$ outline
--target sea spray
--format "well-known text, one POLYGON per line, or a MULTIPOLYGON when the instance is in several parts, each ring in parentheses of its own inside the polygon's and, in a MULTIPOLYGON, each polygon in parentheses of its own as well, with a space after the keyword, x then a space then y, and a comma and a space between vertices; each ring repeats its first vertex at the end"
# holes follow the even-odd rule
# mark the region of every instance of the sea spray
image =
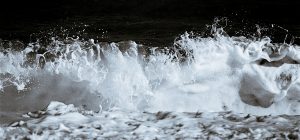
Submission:
POLYGON ((256 38, 238 37, 230 37, 221 29, 215 29, 213 36, 209 37, 198 36, 186 33, 182 35, 174 42, 174 46, 164 49, 146 48, 142 44, 137 44, 133 41, 125 41, 117 43, 96 43, 91 39, 87 41, 71 38, 60 40, 54 39, 49 44, 31 43, 22 50, 14 50, 10 48, 2 49, 0 56, 1 68, 0 72, 1 100, 0 108, 2 112, 17 112, 22 113, 37 110, 45 107, 53 100, 69 103, 95 110, 116 108, 139 111, 178 111, 182 112, 201 111, 213 112, 222 111, 230 111, 255 114, 299 114, 299 69, 299 53, 297 45, 282 43, 272 43, 271 39, 267 37, 256 38), (145 54, 141 49, 149 49, 151 53, 145 54))

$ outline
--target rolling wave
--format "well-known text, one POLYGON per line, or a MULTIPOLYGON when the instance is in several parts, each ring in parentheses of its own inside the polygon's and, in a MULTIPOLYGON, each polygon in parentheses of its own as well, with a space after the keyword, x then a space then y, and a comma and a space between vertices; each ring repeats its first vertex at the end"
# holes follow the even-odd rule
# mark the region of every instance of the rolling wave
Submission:
POLYGON ((42 44, 38 42, 30 43, 24 48, 18 48, 15 41, 6 42, 11 47, 4 47, 4 41, 1 42, 0 61, 0 113, 23 113, 40 109, 46 107, 52 100, 73 104, 98 111, 117 108, 140 111, 178 111, 182 112, 199 111, 213 112, 226 111, 255 114, 300 114, 300 86, 299 75, 300 49, 298 45, 283 43, 272 43, 271 39, 267 37, 253 39, 242 36, 236 37, 226 36, 221 28, 216 29, 212 37, 203 37, 185 33, 175 40, 173 47, 163 48, 149 47, 138 44, 133 41, 124 41, 116 43, 95 43, 93 39, 86 41, 72 38, 54 39, 49 44, 42 44))

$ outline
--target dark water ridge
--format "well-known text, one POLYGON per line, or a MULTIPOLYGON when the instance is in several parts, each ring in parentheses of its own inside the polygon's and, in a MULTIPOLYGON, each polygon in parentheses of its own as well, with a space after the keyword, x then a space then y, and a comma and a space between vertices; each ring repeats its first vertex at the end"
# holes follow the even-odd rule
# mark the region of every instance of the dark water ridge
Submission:
POLYGON ((175 39, 185 32, 193 32, 198 35, 203 36, 211 36, 211 26, 215 21, 216 19, 220 20, 218 26, 223 28, 229 36, 242 36, 259 38, 265 36, 270 37, 273 42, 281 43, 285 42, 290 43, 300 44, 300 25, 295 23, 291 24, 273 24, 265 22, 261 22, 252 20, 241 20, 233 18, 223 17, 213 17, 209 19, 198 17, 165 18, 153 17, 129 16, 77 16, 64 19, 31 21, 25 21, 18 24, 14 24, 0 27, 0 38, 3 40, 19 40, 25 44, 39 40, 40 41, 49 41, 53 37, 64 39, 66 37, 70 37, 84 39, 93 39, 97 42, 117 42, 129 40, 133 40, 140 44, 151 46, 167 47, 172 45, 175 39))
POLYGON ((149 18, 132 16, 133 17, 119 16, 93 17, 84 17, 76 17, 54 21, 46 22, 42 21, 34 22, 26 22, 17 26, 12 27, 3 29, 0 33, 0 37, 4 40, 19 40, 26 43, 33 42, 37 41, 35 39, 44 40, 51 39, 51 37, 58 37, 62 38, 67 37, 72 37, 76 38, 77 36, 84 39, 89 39, 93 38, 95 41, 104 42, 117 42, 127 40, 131 40, 148 45, 162 46, 163 45, 172 44, 174 39, 186 31, 203 31, 206 23, 211 23, 212 21, 185 18, 177 19, 149 18))
POLYGON ((161 46, 165 46, 173 43, 174 38, 187 31, 192 31, 201 33, 205 32, 206 24, 211 25, 215 17, 227 17, 231 22, 225 30, 230 35, 238 36, 257 32, 256 24, 264 28, 270 29, 261 35, 271 36, 275 42, 283 42, 287 32, 279 28, 272 28, 272 23, 288 30, 288 33, 294 36, 300 36, 300 23, 299 21, 300 15, 297 10, 300 6, 300 1, 282 1, 284 0, 274 1, 269 0, 261 1, 248 1, 230 0, 226 1, 218 0, 189 0, 185 1, 177 0, 155 0, 151 1, 137 0, 92 0, 66 0, 34 1, 32 0, 20 2, 11 0, 0 6, 0 38, 7 40, 20 40, 24 42, 31 42, 38 38, 55 36, 65 34, 79 36, 87 39, 92 38, 99 41, 106 42, 115 42, 127 40, 134 40, 139 43, 148 44, 161 46))

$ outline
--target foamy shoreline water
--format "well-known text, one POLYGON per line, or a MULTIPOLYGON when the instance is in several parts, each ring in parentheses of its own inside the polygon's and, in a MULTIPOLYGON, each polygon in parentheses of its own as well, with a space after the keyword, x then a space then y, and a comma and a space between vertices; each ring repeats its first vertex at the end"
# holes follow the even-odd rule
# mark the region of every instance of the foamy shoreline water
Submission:
POLYGON ((273 116, 257 116, 248 114, 236 114, 232 112, 192 112, 188 113, 178 112, 159 112, 155 113, 143 112, 134 112, 117 109, 96 113, 76 108, 72 105, 68 105, 58 102, 52 102, 46 110, 33 113, 27 113, 22 116, 32 118, 27 121, 20 121, 13 123, 8 127, 0 127, 0 137, 4 139, 91 139, 176 139, 299 139, 299 125, 300 120, 299 116, 289 116, 285 115, 273 116))

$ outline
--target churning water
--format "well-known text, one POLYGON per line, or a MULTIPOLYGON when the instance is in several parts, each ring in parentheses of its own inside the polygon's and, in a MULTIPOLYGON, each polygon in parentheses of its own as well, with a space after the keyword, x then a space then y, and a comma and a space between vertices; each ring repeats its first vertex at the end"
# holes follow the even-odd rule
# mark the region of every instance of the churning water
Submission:
POLYGON ((38 42, 30 43, 24 48, 18 48, 16 44, 11 42, 8 48, 2 47, 0 53, 0 114, 8 114, 23 113, 44 108, 52 101, 59 101, 73 104, 98 111, 116 108, 127 110, 156 112, 161 111, 177 111, 182 112, 201 111, 208 112, 229 111, 254 114, 300 114, 300 81, 299 76, 300 64, 300 49, 298 45, 283 43, 273 43, 269 37, 249 38, 243 36, 231 37, 226 35, 222 28, 213 28, 212 37, 204 37, 186 33, 175 40, 172 47, 165 48, 147 47, 132 41, 124 41, 116 43, 95 43, 93 39, 86 41, 74 38, 54 39, 48 44, 43 44, 38 42))

